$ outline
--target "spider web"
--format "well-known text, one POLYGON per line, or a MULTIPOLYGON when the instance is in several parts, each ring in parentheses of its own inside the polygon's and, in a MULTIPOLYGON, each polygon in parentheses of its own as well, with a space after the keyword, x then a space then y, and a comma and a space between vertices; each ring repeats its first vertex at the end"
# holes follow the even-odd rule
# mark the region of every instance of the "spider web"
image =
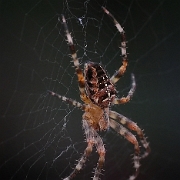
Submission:
MULTIPOLYGON (((1 100, 0 153, 0 179, 24 179, 29 180, 54 179, 62 179, 70 173, 86 147, 81 121, 82 111, 49 95, 47 89, 80 101, 76 75, 73 68, 60 16, 64 14, 73 37, 78 53, 79 60, 82 64, 87 61, 95 61, 103 64, 111 76, 121 64, 120 51, 118 47, 120 43, 120 35, 110 18, 102 11, 101 6, 105 6, 115 17, 125 29, 128 42, 128 50, 129 65, 124 77, 117 83, 118 97, 126 95, 130 87, 130 74, 134 72, 137 83, 137 89, 131 102, 125 105, 111 107, 112 109, 130 118, 142 127, 148 137, 152 151, 149 157, 142 161, 141 171, 137 180, 145 179, 150 180, 179 179, 180 156, 179 152, 180 134, 178 129, 180 114, 178 110, 180 97, 179 91, 180 87, 179 74, 180 67, 179 58, 180 27, 178 3, 161 0, 144 1, 138 0, 127 1, 93 0, 82 1, 68 0, 56 0, 52 1, 44 0, 36 0, 26 1, 11 0, 11 1, 0 1, 1 13, 1 100)), ((102 180, 117 179, 123 180, 128 178, 132 171, 132 160, 133 146, 111 130, 101 133, 106 149, 106 160, 102 180)), ((93 176, 93 172, 99 157, 94 150, 85 166, 75 179, 89 179, 93 176)))

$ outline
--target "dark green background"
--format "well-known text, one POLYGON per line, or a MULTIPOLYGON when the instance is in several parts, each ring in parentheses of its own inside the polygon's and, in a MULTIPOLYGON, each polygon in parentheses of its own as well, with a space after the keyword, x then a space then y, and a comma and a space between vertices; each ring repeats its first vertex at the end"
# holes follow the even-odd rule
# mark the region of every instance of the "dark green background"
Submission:
MULTIPOLYGON (((85 148, 84 136, 81 127, 81 111, 65 104, 47 94, 47 90, 51 90, 80 101, 78 93, 76 77, 70 63, 71 59, 67 56, 69 52, 65 40, 62 26, 58 19, 62 13, 66 16, 69 28, 72 32, 81 62, 91 61, 102 62, 110 75, 120 66, 121 62, 119 51, 120 37, 112 22, 101 10, 102 5, 107 7, 125 29, 128 43, 129 65, 124 78, 120 80, 117 86, 119 96, 125 95, 130 87, 130 73, 135 73, 137 84, 137 89, 131 103, 111 108, 137 122, 145 131, 152 150, 150 156, 142 161, 141 171, 137 180, 178 180, 180 176, 179 168, 180 164, 180 134, 179 130, 180 124, 180 72, 180 14, 179 10, 180 6, 178 1, 165 1, 161 0, 143 1, 139 0, 127 1, 99 1, 95 0, 85 1, 64 1, 58 0, 52 1, 25 1, 11 0, 9 1, 0 1, 0 45, 0 74, 0 100, 1 104, 0 113, 0 178, 4 180, 8 179, 49 180, 61 179, 69 174, 85 148), (77 19, 81 17, 84 28, 77 19), (88 46, 84 49, 86 40, 88 46), (83 55, 86 49, 87 56, 83 55)), ((132 169, 132 163, 129 155, 133 153, 133 146, 110 130, 101 134, 107 150, 106 159, 102 180, 119 179, 123 180, 128 178, 132 169)), ((90 179, 93 169, 97 162, 97 155, 94 151, 85 167, 75 179, 90 179)))

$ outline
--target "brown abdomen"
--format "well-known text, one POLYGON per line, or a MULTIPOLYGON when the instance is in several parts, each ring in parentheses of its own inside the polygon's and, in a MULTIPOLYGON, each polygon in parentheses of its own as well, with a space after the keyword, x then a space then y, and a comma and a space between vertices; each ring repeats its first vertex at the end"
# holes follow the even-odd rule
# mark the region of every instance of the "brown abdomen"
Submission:
POLYGON ((110 81, 110 79, 106 73, 106 72, 104 69, 100 64, 92 62, 87 62, 89 63, 85 63, 84 72, 86 83, 86 91, 87 95, 91 100, 94 103, 102 108, 105 108, 109 106, 115 97, 116 95, 116 90, 114 86, 110 81))

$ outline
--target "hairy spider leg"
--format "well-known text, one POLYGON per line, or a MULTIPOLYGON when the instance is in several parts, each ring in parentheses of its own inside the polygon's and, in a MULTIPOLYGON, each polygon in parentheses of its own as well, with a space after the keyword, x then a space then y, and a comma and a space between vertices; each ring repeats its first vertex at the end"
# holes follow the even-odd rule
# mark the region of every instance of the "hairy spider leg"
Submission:
POLYGON ((122 60, 122 64, 121 66, 114 74, 111 78, 112 79, 110 79, 113 84, 114 84, 122 77, 126 70, 126 68, 128 64, 128 62, 126 50, 126 39, 125 32, 119 23, 109 11, 104 7, 102 7, 102 8, 106 14, 110 16, 114 22, 115 25, 118 31, 120 32, 121 36, 121 45, 120 49, 121 49, 122 60))
POLYGON ((82 156, 79 160, 74 170, 73 171, 69 176, 62 180, 70 180, 74 178, 77 174, 83 167, 89 155, 91 154, 92 150, 93 147, 95 142, 94 141, 94 130, 91 128, 89 128, 89 125, 88 125, 86 120, 84 120, 82 121, 84 132, 85 130, 86 140, 87 144, 88 144, 85 150, 83 155, 82 156))
POLYGON ((136 132, 139 138, 141 143, 145 149, 144 155, 143 153, 141 156, 141 158, 144 158, 148 156, 150 152, 150 149, 149 144, 146 139, 147 139, 144 134, 142 130, 139 128, 137 124, 126 117, 114 111, 110 111, 109 114, 110 118, 116 120, 123 125, 124 125, 129 129, 136 132))
POLYGON ((69 31, 64 15, 62 15, 62 22, 64 26, 65 32, 67 39, 67 40, 71 54, 71 58, 72 57, 75 68, 76 73, 77 75, 79 88, 80 92, 80 96, 83 102, 88 103, 90 102, 90 99, 86 96, 85 89, 85 78, 84 78, 82 69, 80 67, 79 59, 77 58, 77 54, 73 41, 73 39, 69 31))
POLYGON ((140 151, 139 144, 135 136, 124 127, 122 125, 110 118, 110 127, 114 129, 114 130, 125 138, 131 143, 134 145, 134 149, 135 151, 133 159, 135 171, 133 174, 133 175, 130 176, 128 180, 133 180, 138 176, 139 172, 140 164, 139 159, 140 161, 140 151))
POLYGON ((97 162, 97 167, 95 169, 93 180, 99 180, 99 176, 101 175, 101 171, 105 161, 105 148, 102 140, 98 133, 90 126, 89 125, 87 121, 85 120, 83 120, 83 127, 85 131, 87 142, 91 142, 93 140, 94 144, 96 147, 97 151, 99 155, 98 164, 97 162), (91 134, 92 136, 88 136, 91 134), (93 136, 93 139, 92 138, 93 136))
POLYGON ((88 145, 87 146, 85 150, 83 155, 82 156, 79 160, 75 168, 71 174, 63 180, 70 180, 74 178, 77 174, 83 167, 88 158, 92 151, 94 144, 96 145, 97 152, 98 152, 100 157, 99 158, 98 162, 97 167, 95 170, 95 174, 94 175, 93 180, 98 180, 101 172, 101 170, 105 160, 105 150, 102 139, 100 137, 96 131, 91 127, 88 124, 86 120, 82 120, 83 128, 85 132, 86 137, 86 141, 88 145))
POLYGON ((131 81, 132 79, 131 88, 129 91, 127 96, 125 97, 120 98, 116 97, 113 101, 114 104, 122 104, 126 103, 130 101, 135 91, 136 87, 135 77, 134 74, 131 74, 131 81))
POLYGON ((59 94, 56 93, 52 91, 48 90, 48 92, 49 94, 58 98, 65 102, 66 102, 74 106, 83 110, 84 110, 85 106, 81 103, 77 101, 70 98, 68 98, 59 94))
MULTIPOLYGON (((112 76, 110 80, 114 84, 122 77, 126 70, 126 68, 128 64, 128 62, 126 50, 126 39, 125 32, 121 26, 111 13, 104 7, 102 7, 102 8, 106 14, 110 16, 112 18, 117 29, 120 32, 121 36, 121 47, 122 61, 122 65, 119 69, 119 70, 115 72, 113 76, 112 76)), ((115 104, 121 104, 129 102, 135 91, 136 86, 135 79, 134 75, 132 73, 131 77, 132 81, 132 86, 127 96, 119 99, 120 98, 115 98, 113 102, 115 104)))
POLYGON ((97 165, 97 167, 96 167, 94 175, 93 180, 99 180, 99 176, 101 175, 101 171, 105 161, 105 155, 106 151, 105 153, 105 148, 102 140, 98 133, 95 131, 95 142, 97 143, 95 143, 97 151, 99 155, 99 159, 97 165))

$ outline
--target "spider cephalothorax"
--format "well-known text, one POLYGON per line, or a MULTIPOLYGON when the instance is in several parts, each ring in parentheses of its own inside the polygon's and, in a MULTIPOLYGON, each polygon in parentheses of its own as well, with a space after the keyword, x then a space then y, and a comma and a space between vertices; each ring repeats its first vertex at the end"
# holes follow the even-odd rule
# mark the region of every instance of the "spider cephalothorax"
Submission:
POLYGON ((93 180, 99 180, 101 172, 105 159, 105 155, 106 151, 102 140, 98 133, 99 130, 105 130, 110 127, 134 145, 134 152, 133 161, 135 170, 133 175, 129 177, 129 180, 134 180, 137 176, 139 172, 140 160, 148 155, 150 151, 149 143, 147 141, 142 130, 138 126, 138 125, 131 120, 124 116, 114 111, 110 110, 110 107, 115 104, 121 104, 129 102, 134 92, 136 87, 135 78, 133 74, 131 75, 132 81, 131 88, 127 96, 119 98, 116 96, 116 92, 115 85, 118 81, 123 75, 126 70, 127 64, 128 63, 126 49, 126 43, 125 32, 121 26, 110 12, 106 8, 102 7, 105 13, 109 15, 112 19, 118 31, 120 32, 122 41, 121 44, 122 64, 118 70, 114 74, 110 79, 103 67, 99 63, 91 62, 85 63, 84 70, 84 75, 80 65, 75 48, 75 47, 64 16, 62 14, 62 22, 64 26, 67 39, 77 76, 81 100, 85 103, 83 104, 71 99, 53 92, 49 91, 51 95, 55 96, 64 101, 70 103, 84 111, 84 113, 82 116, 82 124, 86 137, 87 146, 83 154, 79 160, 76 166, 71 174, 63 180, 69 180, 76 176, 76 175, 83 167, 94 146, 96 148, 99 155, 99 159, 94 174, 93 180), (141 154, 141 145, 145 150, 144 154, 141 154), (138 136, 138 140, 133 133, 134 131, 138 136))
POLYGON ((106 73, 106 72, 102 66, 98 63, 92 62, 87 62, 89 63, 85 63, 84 70, 86 92, 87 96, 91 99, 91 101, 102 108, 106 108, 110 106, 110 105, 113 101, 116 95, 116 90, 114 84, 111 83, 110 79, 106 73))

